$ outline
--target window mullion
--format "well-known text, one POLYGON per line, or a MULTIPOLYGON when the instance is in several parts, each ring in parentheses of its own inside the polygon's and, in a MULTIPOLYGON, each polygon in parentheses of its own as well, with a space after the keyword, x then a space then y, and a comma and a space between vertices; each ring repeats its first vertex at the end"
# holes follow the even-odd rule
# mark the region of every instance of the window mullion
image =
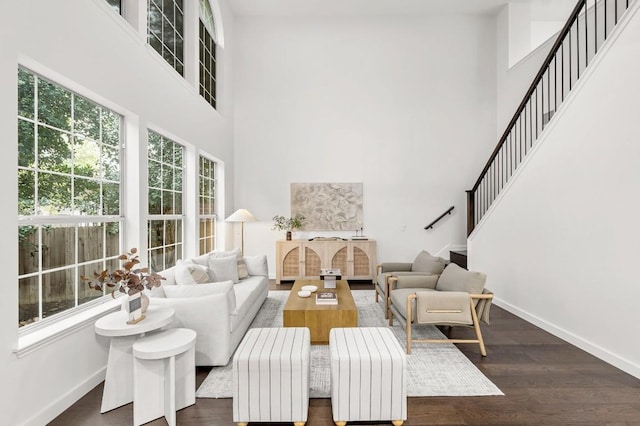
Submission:
POLYGON ((42 254, 41 252, 43 244, 42 243, 42 228, 40 225, 38 228, 38 251, 37 249, 38 260, 37 265, 38 263, 38 318, 41 319, 43 318, 43 285, 44 287, 43 279, 43 275, 42 254))

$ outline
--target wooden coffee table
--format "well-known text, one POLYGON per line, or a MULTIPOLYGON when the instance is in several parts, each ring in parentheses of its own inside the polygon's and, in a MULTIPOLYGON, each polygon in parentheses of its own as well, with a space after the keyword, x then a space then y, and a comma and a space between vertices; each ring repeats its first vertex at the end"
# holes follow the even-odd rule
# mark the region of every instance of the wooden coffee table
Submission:
POLYGON ((324 291, 324 281, 318 280, 296 280, 290 294, 283 311, 283 327, 309 327, 312 344, 329 344, 329 331, 335 327, 357 327, 357 308, 347 281, 343 280, 336 281, 336 289, 327 289, 327 291, 336 291, 338 300, 338 305, 318 305, 315 301, 315 292, 309 298, 300 298, 297 294, 303 286, 314 285, 318 287, 318 291, 324 291))

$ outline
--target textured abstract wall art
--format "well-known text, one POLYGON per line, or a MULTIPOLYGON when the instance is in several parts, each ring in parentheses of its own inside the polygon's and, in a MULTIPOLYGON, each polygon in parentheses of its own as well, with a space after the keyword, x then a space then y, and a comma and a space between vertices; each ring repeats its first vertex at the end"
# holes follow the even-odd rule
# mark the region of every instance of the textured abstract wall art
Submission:
POLYGON ((333 230, 350 231, 362 229, 363 223, 363 183, 291 183, 291 216, 301 214, 306 218, 301 231, 329 231, 333 230))

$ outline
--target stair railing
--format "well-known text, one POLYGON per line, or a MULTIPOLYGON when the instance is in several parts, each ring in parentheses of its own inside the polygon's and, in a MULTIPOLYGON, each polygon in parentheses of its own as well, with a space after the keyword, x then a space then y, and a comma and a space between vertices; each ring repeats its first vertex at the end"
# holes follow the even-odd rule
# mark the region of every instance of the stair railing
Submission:
POLYGON ((455 206, 451 206, 443 213, 437 218, 424 228, 426 230, 430 229, 445 216, 453 211, 455 206))
POLYGON ((579 0, 557 38, 550 51, 482 171, 471 190, 467 190, 467 234, 469 235, 482 218, 533 146, 546 126, 585 70, 633 0, 579 0))

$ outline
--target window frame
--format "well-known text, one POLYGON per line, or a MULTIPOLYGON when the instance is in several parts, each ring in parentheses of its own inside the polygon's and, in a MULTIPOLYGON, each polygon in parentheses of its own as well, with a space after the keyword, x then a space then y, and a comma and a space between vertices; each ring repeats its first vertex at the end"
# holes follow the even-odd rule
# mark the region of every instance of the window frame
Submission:
POLYGON ((201 255, 216 249, 217 245, 217 216, 218 205, 217 201, 218 183, 218 175, 220 168, 220 163, 203 153, 198 153, 198 203, 197 216, 198 230, 197 241, 198 253, 201 255), (202 220, 210 220, 212 223, 211 227, 214 234, 202 236, 202 220), (203 213, 202 196, 208 196, 211 200, 210 213, 203 213), (213 167, 213 173, 206 177, 202 172, 202 163, 206 161, 213 167), (206 195, 202 183, 203 179, 208 180, 210 184, 208 193, 206 195), (211 241, 207 245, 207 240, 211 241), (203 249, 203 242, 204 244, 204 252, 203 249))
POLYGON ((204 1, 208 8, 208 17, 202 17, 201 9, 199 10, 198 17, 198 72, 199 77, 198 84, 199 93, 215 110, 217 107, 217 36, 216 32, 217 28, 215 16, 210 4, 209 0, 200 0, 200 5, 204 1), (211 21, 209 25, 205 22, 207 18, 211 21), (214 28, 209 29, 210 25, 214 28))
POLYGON ((147 0, 147 17, 146 40, 148 45, 172 68, 181 76, 185 76, 185 66, 186 60, 185 53, 185 45, 187 35, 185 31, 185 14, 185 2, 191 0, 147 0), (170 1, 173 7, 170 17, 165 13, 164 6, 165 1, 170 1), (160 23, 156 25, 152 23, 153 10, 157 10, 160 23), (167 32, 171 34, 174 44, 173 48, 167 44, 169 39, 165 34, 165 30, 172 30, 167 32), (176 9, 180 11, 181 21, 180 20, 181 28, 177 28, 176 13, 176 9), (180 48, 177 47, 175 40, 181 40, 180 48), (159 37, 156 31, 160 32, 159 37), (180 2, 180 6, 176 3, 180 2))
MULTIPOLYGON (((144 159, 145 141, 143 136, 138 140, 138 135, 144 135, 145 129, 155 127, 144 120, 149 119, 116 103, 106 94, 100 94, 84 86, 71 76, 61 73, 26 55, 19 55, 17 66, 27 69, 40 77, 119 115, 120 119, 119 140, 120 175, 119 200, 120 215, 78 218, 78 224, 87 223, 107 222, 112 218, 117 221, 119 228, 119 254, 132 245, 140 248, 141 261, 147 264, 146 253, 147 230, 139 227, 148 219, 145 204, 145 164, 138 164, 140 154, 144 159), (128 164, 132 160, 137 164, 128 164)), ((118 19, 109 1, 97 1, 96 6, 134 41, 144 46, 147 56, 158 63, 174 81, 179 81, 195 95, 199 96, 197 82, 198 74, 195 68, 199 63, 197 52, 199 16, 196 8, 183 1, 182 15, 183 21, 182 57, 185 70, 183 74, 170 72, 166 67, 171 65, 147 43, 148 25, 148 2, 122 0, 118 19)), ((45 317, 40 321, 21 327, 16 324, 18 343, 14 352, 19 357, 91 323, 99 315, 120 308, 119 292, 114 299, 108 294, 73 308, 45 317)), ((199 234, 193 218, 199 218, 197 191, 199 183, 196 179, 199 173, 190 168, 197 163, 200 154, 198 148, 179 136, 169 135, 171 139, 183 146, 183 172, 182 215, 176 215, 182 219, 181 234, 182 253, 192 255, 199 249, 199 234)), ((205 153, 208 158, 217 163, 216 203, 218 211, 211 215, 218 218, 224 207, 224 162, 205 153)), ((224 47, 224 35, 219 4, 214 1, 209 1, 215 21, 218 47, 224 47)), ((215 244, 224 244, 225 228, 217 228, 217 221, 214 230, 215 244)), ((19 222, 17 226, 40 225, 32 217, 30 223, 19 222)), ((70 224, 74 217, 59 218, 60 223, 70 224)))
POLYGON ((120 15, 123 16, 123 0, 104 0, 108 5, 111 8, 115 11, 120 15))
MULTIPOLYGON (((148 171, 146 188, 148 197, 146 213, 147 217, 146 226, 146 233, 147 249, 146 254, 149 268, 157 273, 174 265, 185 254, 185 233, 186 213, 185 209, 186 179, 186 160, 188 152, 187 147, 173 138, 165 136, 162 132, 147 128, 147 163, 148 167, 153 163, 158 163, 162 171, 163 166, 169 166, 173 171, 172 189, 150 185, 154 174, 148 171), (161 147, 163 143, 171 143, 175 151, 175 147, 181 147, 181 166, 176 168, 175 163, 169 163, 150 157, 150 150, 152 134, 160 138, 161 147), (173 201, 172 205, 174 212, 170 213, 150 213, 151 201, 151 190, 160 191, 161 200, 160 204, 162 208, 163 192, 171 192, 173 201), (152 222, 163 221, 163 235, 162 244, 152 246, 151 234, 152 222), (175 231, 176 241, 171 244, 166 244, 166 229, 169 221, 175 221, 180 229, 175 231), (154 266, 152 251, 161 249, 163 253, 161 267, 154 266), (175 247, 175 253, 174 263, 167 266, 166 259, 166 248, 175 247), (181 176, 181 184, 180 191, 175 190, 175 170, 180 170, 181 176), (176 192, 180 194, 180 213, 175 213, 175 196, 176 192)), ((160 150, 159 159, 163 160, 163 152, 160 150)), ((160 178, 162 184, 162 172, 160 178)))
MULTIPOLYGON (((125 184, 123 161, 125 156, 123 145, 124 131, 124 115, 108 106, 97 96, 63 81, 57 76, 50 77, 26 64, 18 63, 17 68, 19 88, 20 72, 25 72, 32 77, 32 99, 29 105, 32 109, 32 117, 21 115, 20 98, 16 117, 19 128, 21 121, 33 126, 33 134, 29 136, 33 144, 33 165, 21 165, 19 160, 16 170, 32 171, 34 175, 33 201, 34 205, 31 214, 22 214, 18 211, 18 229, 32 226, 37 227, 37 253, 43 253, 43 228, 48 226, 55 227, 66 225, 73 229, 74 237, 73 246, 75 263, 71 263, 44 268, 42 256, 38 255, 37 270, 16 275, 18 287, 22 279, 37 277, 38 297, 38 320, 20 326, 20 314, 17 326, 19 336, 25 336, 104 303, 107 295, 105 290, 98 296, 81 304, 79 290, 82 283, 79 271, 86 266, 101 263, 103 268, 109 262, 115 261, 122 249, 126 223, 124 198, 125 184), (69 177, 71 184, 69 205, 74 206, 74 186, 77 181, 86 180, 100 183, 100 207, 96 214, 44 214, 38 213, 38 173, 52 174, 69 177), (77 165, 74 159, 75 140, 89 140, 100 147, 118 151, 118 180, 105 179, 103 172, 99 177, 89 177, 75 173, 77 165), (107 255, 107 246, 103 240, 102 257, 89 260, 80 261, 79 240, 79 228, 87 224, 110 224, 118 224, 117 253, 111 256, 107 255), (70 171, 64 172, 44 169, 39 165, 38 147, 40 127, 68 136, 68 145, 70 152, 70 171), (45 315, 43 308, 43 276, 52 273, 61 272, 73 270, 73 307, 45 315), (63 129, 40 119, 38 88, 42 81, 55 86, 56 90, 62 90, 69 95, 70 120, 69 129, 63 129), (99 111, 99 139, 92 139, 88 133, 82 133, 76 127, 79 122, 76 118, 76 101, 80 98, 99 111), (105 183, 118 183, 118 204, 119 214, 105 214, 102 186, 105 183), (103 110, 118 117, 118 138, 116 143, 107 143, 103 138, 103 110)), ((104 156, 99 155, 99 170, 102 170, 104 156)), ((18 309, 22 305, 18 291, 18 309)), ((20 141, 18 132, 18 152, 20 156, 20 141)), ((104 239, 106 230, 102 229, 104 239)), ((21 247, 20 237, 17 244, 21 247)))

